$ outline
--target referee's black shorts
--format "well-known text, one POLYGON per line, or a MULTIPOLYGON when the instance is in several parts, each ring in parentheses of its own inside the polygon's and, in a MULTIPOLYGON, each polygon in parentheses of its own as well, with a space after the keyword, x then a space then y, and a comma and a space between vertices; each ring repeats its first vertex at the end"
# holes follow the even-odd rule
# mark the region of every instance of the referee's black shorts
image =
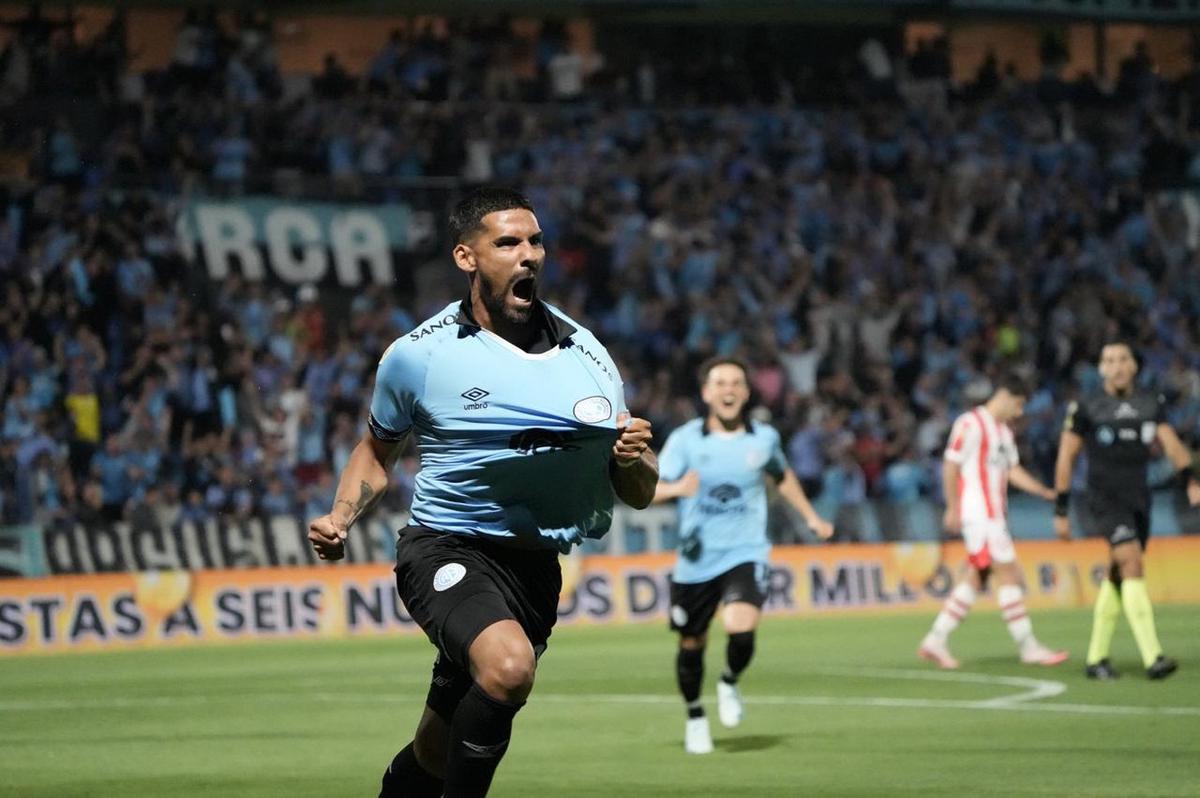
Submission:
POLYGON ((1107 539, 1111 547, 1136 540, 1142 549, 1146 548, 1150 535, 1150 509, 1148 500, 1128 500, 1124 501, 1099 494, 1092 493, 1087 495, 1086 504, 1095 533, 1107 539))
POLYGON ((539 656, 544 649, 556 620, 561 577, 557 551, 518 549, 475 537, 445 533, 420 526, 409 526, 399 532, 395 570, 398 593, 409 613, 439 651, 439 662, 469 673, 469 646, 486 627, 503 620, 514 620, 519 623, 539 656))

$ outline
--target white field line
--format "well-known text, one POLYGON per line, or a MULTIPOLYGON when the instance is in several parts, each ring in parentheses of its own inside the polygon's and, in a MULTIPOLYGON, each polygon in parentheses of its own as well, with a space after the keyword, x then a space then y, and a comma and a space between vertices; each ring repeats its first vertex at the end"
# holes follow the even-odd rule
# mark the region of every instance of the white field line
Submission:
MULTIPOLYGON (((785 706, 830 706, 876 708, 911 708, 1018 711, 1035 711, 1066 714, 1171 716, 1200 717, 1200 707, 1180 706, 1135 706, 1061 703, 1033 704, 1020 702, 996 703, 994 699, 981 701, 882 697, 796 696, 756 696, 743 694, 743 702, 750 705, 785 706)), ((570 704, 583 702, 637 704, 678 704, 681 699, 675 695, 635 694, 539 694, 535 693, 531 700, 539 702, 570 704)), ((336 697, 330 695, 328 700, 348 700, 346 696, 336 697)))
MULTIPOLYGON (((823 669, 804 673, 842 678, 855 676, 888 679, 957 682, 1025 688, 1019 693, 988 699, 988 703, 1004 703, 1037 700, 1061 695, 1067 689, 1065 684, 1059 681, 948 671, 862 668, 846 668, 842 669, 823 669)), ((423 691, 428 678, 424 673, 417 679, 389 679, 381 689, 387 690, 406 687, 423 691)), ((328 688, 329 680, 306 679, 288 683, 318 693, 328 688)))
MULTIPOLYGON (((968 683, 1021 688, 1020 692, 984 700, 960 700, 927 698, 822 696, 818 695, 743 695, 744 702, 751 705, 776 706, 831 706, 873 708, 910 708, 1063 713, 1093 715, 1200 717, 1200 706, 1144 706, 1062 703, 1031 703, 1040 699, 1060 695, 1067 689, 1063 683, 1050 680, 956 672, 876 669, 821 670, 823 675, 873 677, 883 680, 893 679, 968 683)), ((0 700, 0 711, 107 710, 182 707, 225 704, 314 701, 357 704, 410 703, 421 700, 425 693, 306 691, 299 692, 272 692, 241 695, 153 696, 112 697, 80 700, 52 699, 26 699, 0 700)), ((675 705, 681 700, 674 694, 591 693, 587 694, 544 693, 535 691, 532 698, 536 703, 563 704, 675 705)))
POLYGON ((993 706, 1032 701, 1061 695, 1067 688, 1063 682, 1023 677, 1014 677, 958 672, 891 669, 857 668, 853 669, 824 670, 817 673, 835 676, 860 676, 886 679, 956 682, 1007 686, 1024 688, 1023 692, 970 703, 993 706))

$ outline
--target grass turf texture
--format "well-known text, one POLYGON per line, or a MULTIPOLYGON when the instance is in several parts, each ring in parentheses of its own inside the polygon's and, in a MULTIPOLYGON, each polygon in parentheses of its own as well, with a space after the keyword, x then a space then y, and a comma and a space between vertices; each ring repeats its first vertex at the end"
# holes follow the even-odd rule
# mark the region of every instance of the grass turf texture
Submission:
MULTIPOLYGON (((1051 680, 1066 684, 1066 691, 1030 705, 1071 705, 1064 711, 966 708, 962 704, 1022 693, 1019 685, 864 674, 860 669, 900 669, 934 675, 913 654, 931 619, 917 616, 768 619, 760 630, 758 652, 742 683, 748 702, 743 726, 727 731, 717 721, 713 683, 722 665, 725 637, 713 627, 704 688, 717 751, 703 758, 682 753, 684 711, 674 689, 672 636, 660 624, 562 629, 554 635, 530 703, 517 718, 514 739, 490 793, 495 796, 625 796, 966 795, 1194 795, 1200 780, 1200 639, 1194 606, 1157 607, 1160 636, 1182 663, 1181 672, 1162 684, 1145 680, 1128 630, 1119 627, 1113 656, 1124 677, 1116 683, 1088 683, 1081 672, 1091 613, 1077 611, 1035 612, 1035 630, 1047 644, 1069 646, 1074 659, 1056 668, 1021 667, 999 617, 986 609, 976 612, 953 637, 953 648, 969 674, 1051 680), (867 705, 876 699, 934 705, 867 705)), ((0 664, 0 796, 375 796, 382 769, 413 732, 427 686, 433 650, 421 636, 364 641, 248 644, 176 650, 1 659, 0 664)))

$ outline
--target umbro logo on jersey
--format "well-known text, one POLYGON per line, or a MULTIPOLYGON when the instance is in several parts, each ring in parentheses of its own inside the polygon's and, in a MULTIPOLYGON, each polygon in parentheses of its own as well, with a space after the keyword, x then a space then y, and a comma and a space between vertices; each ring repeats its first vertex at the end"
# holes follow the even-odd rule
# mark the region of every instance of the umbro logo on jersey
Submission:
POLYGON ((464 410, 479 410, 488 408, 488 403, 481 400, 490 395, 490 392, 478 387, 473 387, 459 395, 468 400, 468 404, 464 405, 464 410))
POLYGON ((1128 402, 1122 402, 1118 407, 1115 413, 1115 417, 1118 419, 1122 419, 1137 418, 1139 414, 1137 410, 1128 402))

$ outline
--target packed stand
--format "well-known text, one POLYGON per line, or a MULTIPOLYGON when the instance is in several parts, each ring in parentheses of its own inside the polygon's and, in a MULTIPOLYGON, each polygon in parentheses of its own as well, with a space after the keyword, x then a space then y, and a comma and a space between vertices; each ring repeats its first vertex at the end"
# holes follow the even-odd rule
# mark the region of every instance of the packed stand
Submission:
MULTIPOLYGON (((8 181, 0 224, 0 398, 0 490, 3 524, 64 519, 162 524, 264 514, 319 514, 329 506, 336 476, 359 437, 375 364, 384 348, 459 289, 407 297, 378 287, 351 298, 246 283, 236 277, 215 285, 187 266, 174 234, 171 196, 200 186, 233 194, 282 171, 324 176, 338 195, 355 196, 424 176, 523 184, 551 244, 542 292, 600 334, 619 361, 632 410, 652 420, 659 440, 696 412, 695 367, 713 353, 738 355, 750 362, 759 410, 784 432, 790 460, 810 494, 846 515, 871 499, 897 505, 940 496, 939 456, 954 415, 985 397, 999 369, 1024 370, 1035 382, 1023 435, 1023 460, 1044 477, 1051 470, 1066 399, 1099 386, 1093 360, 1103 338, 1121 331, 1141 343, 1144 383, 1168 396, 1172 423, 1192 445, 1200 439, 1200 291, 1194 211, 1160 190, 1196 175, 1197 77, 1165 84, 1140 52, 1110 90, 1091 81, 1020 83, 990 60, 968 87, 950 86, 943 50, 927 44, 904 65, 867 43, 840 68, 841 103, 806 102, 813 75, 772 76, 770 86, 722 86, 705 67, 644 60, 623 73, 569 53, 561 30, 531 40, 483 23, 393 36, 363 76, 350 76, 332 56, 305 92, 286 91, 274 63, 269 20, 251 16, 230 33, 209 16, 192 13, 181 30, 172 67, 129 91, 117 34, 70 46, 70 57, 100 64, 87 88, 106 124, 90 135, 60 114, 36 129, 5 127, 4 145, 24 155, 29 181, 8 181), (723 93, 771 100, 729 104, 723 93)), ((69 35, 35 26, 8 46, 1 103, 15 107, 57 83, 69 35), (11 80, 16 62, 27 64, 25 84, 11 80)), ((418 460, 411 453, 397 470, 387 506, 406 508, 418 460)))

